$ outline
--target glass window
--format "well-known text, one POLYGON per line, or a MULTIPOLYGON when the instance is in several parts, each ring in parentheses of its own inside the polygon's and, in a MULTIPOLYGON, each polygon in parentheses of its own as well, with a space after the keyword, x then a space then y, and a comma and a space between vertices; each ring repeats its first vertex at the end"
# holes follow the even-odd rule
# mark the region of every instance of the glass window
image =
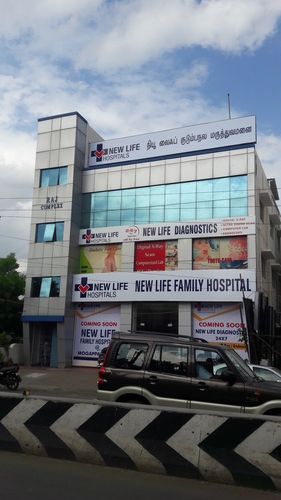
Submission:
POLYGON ((165 222, 175 222, 179 220, 179 213, 180 209, 179 204, 175 205, 171 205, 167 207, 166 205, 165 210, 165 222))
POLYGON ((111 226, 116 226, 120 225, 120 210, 116 209, 117 210, 109 210, 107 213, 107 224, 104 225, 111 226))
POLYGON ((166 207, 172 205, 179 205, 180 197, 180 184, 171 184, 165 186, 165 205, 166 207))
POLYGON ((154 186, 150 188, 150 206, 153 207, 164 207, 165 201, 165 186, 163 185, 161 186, 154 186))
POLYGON ((155 349, 149 368, 151 371, 155 371, 177 375, 182 375, 186 376, 187 374, 188 352, 188 348, 186 347, 171 345, 158 345, 155 349))
POLYGON ((151 207, 150 210, 150 223, 164 222, 165 214, 164 206, 160 207, 151 207))
POLYGON ((221 178, 213 180, 213 218, 230 217, 229 194, 230 183, 229 178, 221 178))
POLYGON ((36 238, 36 242, 46 242, 63 241, 63 237, 64 223, 62 222, 58 222, 56 223, 37 224, 36 238))
POLYGON ((93 201, 92 208, 95 212, 101 210, 107 210, 107 205, 108 193, 102 192, 97 192, 99 193, 95 193, 93 197, 93 201))
POLYGON ((222 369, 228 367, 225 361, 217 351, 214 351, 202 349, 195 349, 195 371, 196 377, 201 379, 206 380, 213 378, 219 378, 221 374, 222 369))
POLYGON ((147 187, 105 192, 91 193, 89 203, 88 195, 83 195, 82 222, 82 227, 97 227, 119 225, 127 225, 168 222, 191 220, 200 220, 233 216, 247 216, 247 176, 237 176, 232 178, 223 178, 147 187))
POLYGON ((138 224, 144 224, 149 223, 149 208, 137 208, 135 211, 135 223, 138 224))
POLYGON ((136 207, 135 206, 135 201, 136 197, 135 193, 135 189, 129 189, 122 192, 122 201, 121 203, 122 209, 127 209, 136 207))
POLYGON ((120 210, 121 206, 121 195, 120 191, 109 191, 108 194, 108 210, 120 210))
POLYGON ((136 208, 149 207, 150 188, 148 186, 147 188, 137 189, 136 190, 136 208))
POLYGON ((212 203, 213 189, 212 180, 205 180, 197 183, 197 210, 196 219, 207 219, 212 218, 212 203))
POLYGON ((43 169, 41 170, 40 187, 45 187, 58 185, 62 185, 67 183, 67 167, 57 167, 59 168, 43 169))
POLYGON ((114 362, 114 366, 117 368, 128 369, 133 369, 138 370, 142 369, 144 362, 146 353, 148 348, 147 344, 138 343, 132 342, 128 342, 124 343, 121 343, 118 348, 114 362))
POLYGON ((58 297, 60 293, 60 277, 41 277, 39 278, 32 278, 31 293, 31 297, 58 297))

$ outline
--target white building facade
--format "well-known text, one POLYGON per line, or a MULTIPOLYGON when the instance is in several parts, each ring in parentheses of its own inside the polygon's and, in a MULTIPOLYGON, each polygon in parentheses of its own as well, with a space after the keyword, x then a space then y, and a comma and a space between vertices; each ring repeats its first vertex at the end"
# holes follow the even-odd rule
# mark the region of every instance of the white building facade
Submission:
POLYGON ((280 216, 277 204, 278 194, 274 179, 267 179, 256 152, 256 124, 253 116, 104 141, 78 112, 39 119, 30 242, 23 316, 25 363, 58 367, 77 366, 96 366, 100 350, 107 346, 114 330, 142 330, 193 336, 231 345, 245 358, 249 357, 244 329, 249 323, 266 342, 272 345, 278 328, 280 311, 279 301, 281 264, 280 247, 280 216), (250 313, 245 314, 245 303, 250 304, 250 313))

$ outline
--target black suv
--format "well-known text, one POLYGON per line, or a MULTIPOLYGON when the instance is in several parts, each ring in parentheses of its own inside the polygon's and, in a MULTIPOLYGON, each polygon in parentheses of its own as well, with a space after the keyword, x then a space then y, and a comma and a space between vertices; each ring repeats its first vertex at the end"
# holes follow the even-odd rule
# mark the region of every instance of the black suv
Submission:
POLYGON ((235 351, 225 346, 203 342, 190 337, 176 336, 139 332, 134 333, 118 333, 114 334, 106 354, 103 366, 99 369, 98 386, 98 399, 114 402, 126 402, 178 407, 205 410, 226 411, 242 413, 281 415, 281 384, 260 380, 235 351))

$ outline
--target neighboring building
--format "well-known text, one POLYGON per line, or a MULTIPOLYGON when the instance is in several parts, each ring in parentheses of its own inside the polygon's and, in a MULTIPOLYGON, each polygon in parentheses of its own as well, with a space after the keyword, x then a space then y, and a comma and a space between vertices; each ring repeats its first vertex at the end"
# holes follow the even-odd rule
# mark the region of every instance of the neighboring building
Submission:
MULTIPOLYGON (((247 357, 242 329, 245 323, 245 303, 247 307, 248 326, 256 328, 259 337, 274 346, 281 310, 281 290, 280 215, 276 202, 278 196, 275 180, 266 178, 255 149, 256 136, 255 117, 246 117, 104 141, 78 112, 39 119, 30 242, 23 316, 25 363, 64 367, 78 365, 95 366, 98 354, 108 343, 112 332, 117 329, 159 331, 198 336, 209 340, 231 344, 243 357, 247 357)), ((258 349, 258 358, 269 354, 258 349)))

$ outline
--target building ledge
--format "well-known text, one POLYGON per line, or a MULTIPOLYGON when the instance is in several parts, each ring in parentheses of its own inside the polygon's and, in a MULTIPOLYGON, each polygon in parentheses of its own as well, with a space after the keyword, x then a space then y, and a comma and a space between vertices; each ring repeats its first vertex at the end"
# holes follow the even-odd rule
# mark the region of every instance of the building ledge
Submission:
POLYGON ((275 257, 271 249, 263 249, 265 250, 261 250, 261 254, 262 258, 266 260, 271 259, 275 260, 275 257))
POLYGON ((264 206, 272 206, 274 205, 272 197, 269 191, 261 191, 259 195, 261 204, 264 206))
POLYGON ((23 322, 34 322, 38 323, 47 322, 64 322, 64 316, 53 316, 41 315, 43 316, 37 315, 22 315, 21 320, 23 322))
POLYGON ((281 264, 275 261, 271 264, 271 268, 273 272, 274 271, 276 273, 281 273, 281 264))
POLYGON ((278 225, 279 226, 281 221, 280 218, 280 214, 274 213, 275 214, 270 214, 269 217, 271 223, 275 225, 278 225))

